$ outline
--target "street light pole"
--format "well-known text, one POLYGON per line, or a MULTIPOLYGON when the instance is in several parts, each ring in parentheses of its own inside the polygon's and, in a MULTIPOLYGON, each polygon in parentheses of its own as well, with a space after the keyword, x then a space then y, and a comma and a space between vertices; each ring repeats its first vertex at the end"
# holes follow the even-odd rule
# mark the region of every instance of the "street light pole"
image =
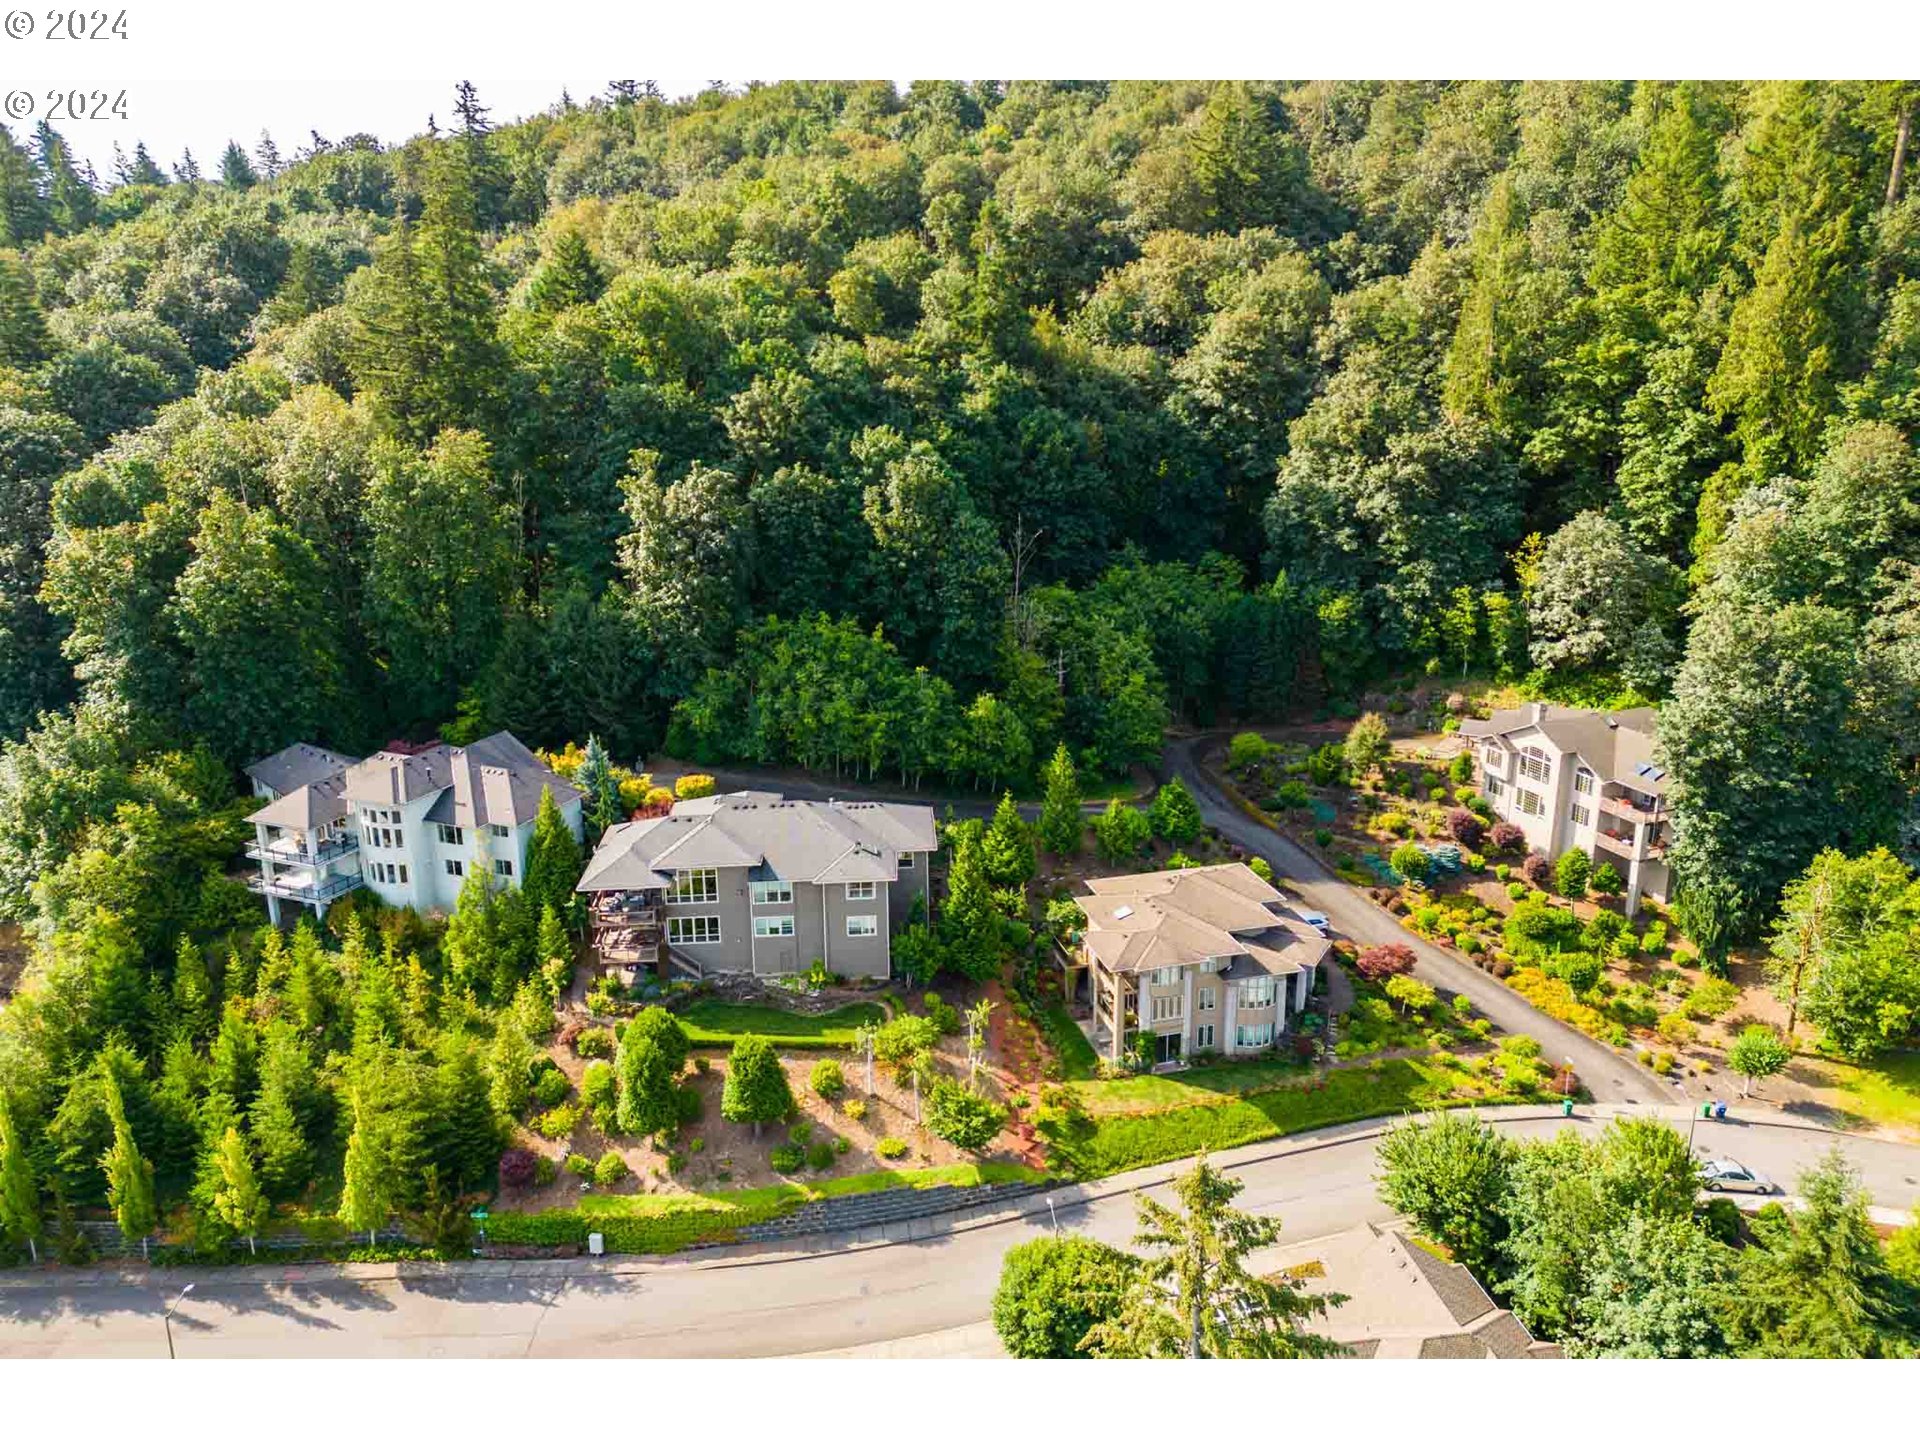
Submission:
POLYGON ((1695 1131, 1700 1112, 1694 1105, 1681 1080, 1676 1078, 1673 1083, 1676 1089, 1681 1095, 1689 1113, 1689 1125, 1687 1135, 1687 1158, 1692 1159, 1695 1131))
POLYGON ((164 1312, 163 1319, 170 1361, 176 1357, 171 1330, 171 1319, 174 1312, 185 1298, 195 1289, 195 1283, 189 1282, 164 1312))
POLYGON ((1046 1197, 1053 1231, 1057 1236, 1059 1228, 1054 1198, 1049 1195, 1046 1197))

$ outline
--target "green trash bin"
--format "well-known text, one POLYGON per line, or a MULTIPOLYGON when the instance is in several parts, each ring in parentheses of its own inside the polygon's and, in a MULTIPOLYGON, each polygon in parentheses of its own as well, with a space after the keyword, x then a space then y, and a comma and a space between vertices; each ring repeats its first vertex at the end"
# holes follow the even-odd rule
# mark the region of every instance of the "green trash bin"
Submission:
POLYGON ((1570 1117, 1574 1114, 1574 1101, 1569 1097, 1563 1099, 1563 1116, 1570 1117))
POLYGON ((1703 1118, 1711 1118, 1713 1111, 1713 1106, 1711 1101, 1704 1101, 1701 1105, 1700 1113, 1703 1118))

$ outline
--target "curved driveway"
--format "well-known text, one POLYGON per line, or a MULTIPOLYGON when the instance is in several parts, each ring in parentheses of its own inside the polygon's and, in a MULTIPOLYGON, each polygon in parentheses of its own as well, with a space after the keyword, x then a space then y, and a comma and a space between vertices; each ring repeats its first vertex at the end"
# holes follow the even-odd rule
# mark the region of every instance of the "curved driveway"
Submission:
MULTIPOLYGON (((1199 758, 1222 737, 1203 735, 1170 739, 1166 753, 1168 767, 1193 793, 1208 824, 1251 853, 1262 855, 1293 891, 1329 917, 1336 933, 1363 945, 1397 942, 1409 945, 1419 958, 1414 974, 1431 985, 1468 996, 1478 1011, 1507 1032, 1532 1036, 1542 1044, 1545 1058, 1557 1064, 1568 1060, 1597 1101, 1630 1104, 1677 1103, 1676 1086, 1662 1082, 1616 1050, 1542 1013, 1495 978, 1405 929, 1358 890, 1343 881, 1297 843, 1246 815, 1209 777, 1199 758)), ((1695 1090, 1711 1093, 1712 1080, 1695 1090)))
MULTIPOLYGON (((1012 1245, 1046 1232, 1053 1222, 1044 1199, 1028 1200, 1017 1214, 922 1225, 925 1238, 852 1246, 842 1236, 813 1250, 711 1252, 703 1257, 410 1266, 138 1272, 138 1278, 0 1276, 0 1356, 157 1356, 166 1353, 160 1315, 181 1282, 198 1282, 173 1321, 180 1356, 386 1357, 603 1356, 751 1357, 837 1352, 919 1355, 996 1353, 986 1321, 1003 1254, 1012 1245)), ((1239 1204, 1282 1218, 1285 1244, 1390 1217, 1373 1193, 1373 1143, 1381 1126, 1371 1123, 1249 1147, 1218 1157, 1246 1186, 1239 1204)), ((1814 1128, 1702 1122, 1695 1145, 1704 1154, 1729 1154, 1788 1184, 1836 1139, 1814 1128)), ((1133 1188, 1156 1189, 1177 1164, 1055 1193, 1059 1228, 1114 1243, 1126 1243, 1134 1226, 1133 1188)), ((1882 1207, 1908 1209, 1920 1200, 1920 1150, 1878 1141, 1838 1140, 1882 1207)), ((1488 1113, 1508 1134, 1542 1135, 1569 1124, 1592 1133, 1604 1117, 1585 1113, 1567 1122, 1534 1109, 1488 1113)))

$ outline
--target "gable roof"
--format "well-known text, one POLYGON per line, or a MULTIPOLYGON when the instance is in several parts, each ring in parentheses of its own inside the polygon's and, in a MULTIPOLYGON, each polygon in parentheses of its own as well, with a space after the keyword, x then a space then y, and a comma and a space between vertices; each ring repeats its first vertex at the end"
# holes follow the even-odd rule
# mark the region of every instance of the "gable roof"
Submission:
POLYGON ((1080 905, 1088 918, 1084 944, 1109 970, 1132 973, 1192 963, 1217 956, 1238 956, 1229 978, 1255 974, 1288 975, 1321 961, 1331 944, 1307 925, 1272 909, 1285 898, 1243 864, 1228 864, 1091 879, 1080 905))
POLYGON ((1536 729, 1563 752, 1575 754, 1602 779, 1651 794, 1664 794, 1668 782, 1665 769, 1657 754, 1656 711, 1648 706, 1610 712, 1534 702, 1520 708, 1494 711, 1487 720, 1463 720, 1458 733, 1469 738, 1495 738, 1512 745, 1512 735, 1536 729))
POLYGON ((350 767, 345 774, 345 796, 357 804, 397 807, 433 793, 438 797, 423 817, 429 822, 475 827, 490 823, 516 827, 535 818, 542 788, 552 788, 557 804, 579 799, 579 791, 544 765, 522 742, 505 730, 458 748, 439 743, 412 753, 385 749, 350 767))
POLYGON ((901 852, 924 853, 937 848, 931 807, 872 802, 788 801, 771 792, 751 791, 678 802, 670 814, 610 827, 599 843, 577 888, 586 892, 662 888, 672 885, 674 871, 749 868, 753 879, 823 884, 895 879, 901 852))
POLYGON ((343 772, 299 787, 283 794, 247 817, 247 822, 303 831, 314 830, 342 818, 346 813, 343 772))
POLYGON ((353 757, 303 742, 296 742, 245 767, 245 774, 278 797, 284 796, 306 785, 338 775, 357 762, 353 757))

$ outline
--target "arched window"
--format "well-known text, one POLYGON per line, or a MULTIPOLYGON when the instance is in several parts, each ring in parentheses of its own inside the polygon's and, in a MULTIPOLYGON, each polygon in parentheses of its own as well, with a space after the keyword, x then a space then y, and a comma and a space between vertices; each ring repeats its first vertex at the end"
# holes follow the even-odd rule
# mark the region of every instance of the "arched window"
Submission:
POLYGON ((1549 773, 1549 761, 1544 751, 1534 746, 1525 746, 1520 753, 1520 769, 1523 777, 1545 783, 1549 773))

